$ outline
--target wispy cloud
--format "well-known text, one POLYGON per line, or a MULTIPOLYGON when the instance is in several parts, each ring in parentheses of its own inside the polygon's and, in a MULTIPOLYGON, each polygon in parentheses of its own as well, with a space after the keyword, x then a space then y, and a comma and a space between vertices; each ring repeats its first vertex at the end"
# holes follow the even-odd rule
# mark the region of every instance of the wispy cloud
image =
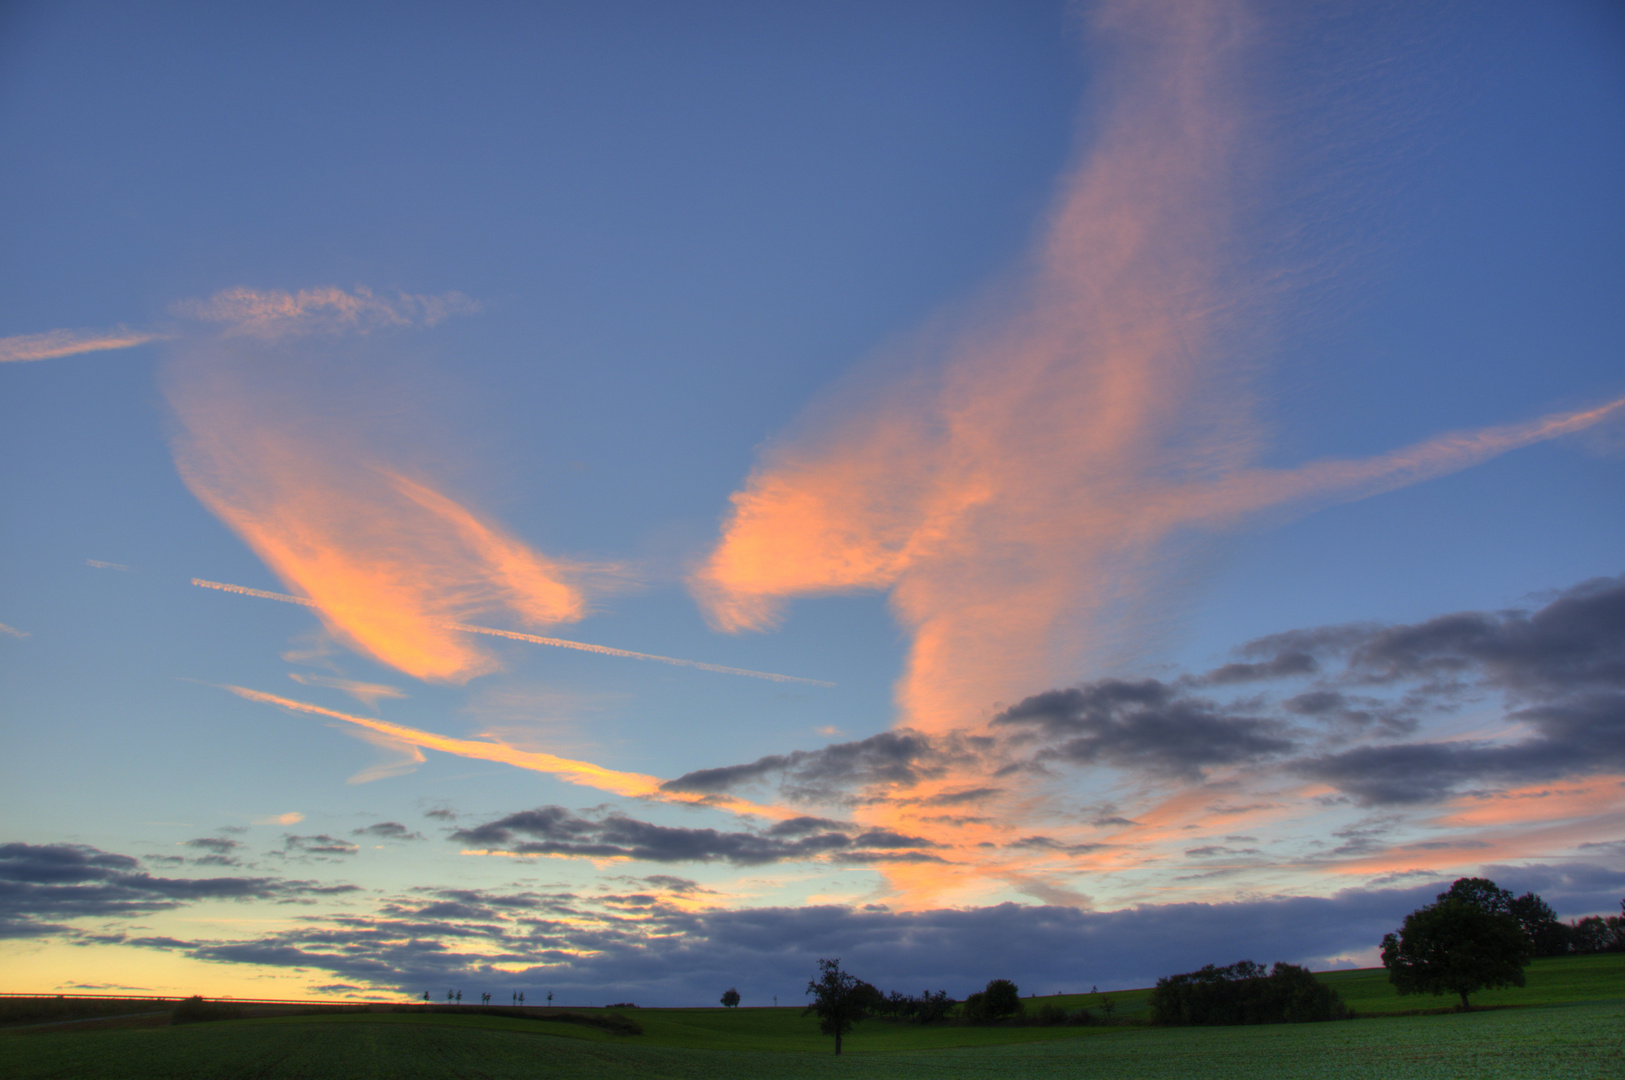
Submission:
POLYGON ((1303 512, 1330 501, 1361 498, 1476 464, 1513 448, 1569 434, 1621 415, 1625 400, 1523 423, 1441 436, 1377 458, 1266 471, 1252 465, 1264 443, 1249 389, 1248 313, 1261 308, 1234 224, 1247 200, 1238 178, 1258 159, 1243 80, 1258 30, 1239 4, 1200 2, 1099 5, 1094 28, 1111 51, 1100 67, 1098 136, 1063 189, 1027 272, 957 331, 921 339, 911 363, 848 386, 767 450, 733 501, 718 543, 690 583, 713 625, 727 631, 771 629, 792 597, 883 589, 912 641, 898 690, 899 724, 931 733, 978 726, 1037 682, 1071 680, 1117 656, 1155 590, 1172 543, 1195 530, 1229 528, 1261 513, 1303 512))
POLYGON ((391 686, 329 676, 298 672, 289 672, 289 678, 303 685, 317 686, 338 690, 375 709, 379 699, 402 699, 408 696, 405 692, 391 686))
POLYGON ((98 569, 109 569, 122 572, 131 572, 131 568, 127 565, 111 562, 87 558, 85 561, 87 566, 98 569))
MULTIPOLYGON (((778 682, 790 682, 832 687, 834 683, 815 679, 733 667, 639 652, 600 645, 461 623, 446 624, 448 629, 616 657, 644 660, 714 672, 762 679, 778 682)), ((301 597, 196 578, 192 578, 192 585, 243 595, 312 607, 317 607, 314 601, 301 597)), ((318 677, 293 675, 294 680, 316 685, 335 686, 344 680, 318 681, 318 677)))
POLYGON ((541 554, 425 483, 370 462, 366 450, 329 431, 307 430, 314 418, 295 419, 250 394, 248 386, 219 371, 196 371, 191 378, 172 380, 170 397, 182 425, 174 444, 182 477, 201 501, 240 536, 283 581, 304 595, 336 638, 352 648, 417 678, 458 683, 497 668, 497 661, 450 627, 481 611, 502 610, 526 624, 546 625, 577 620, 588 610, 578 581, 588 570, 541 554))
POLYGON ((392 297, 379 296, 363 285, 349 291, 332 286, 293 291, 261 290, 240 286, 220 291, 206 300, 192 299, 179 301, 170 308, 175 315, 191 320, 222 325, 225 334, 270 339, 309 334, 364 334, 382 328, 432 326, 450 316, 477 313, 482 305, 458 292, 435 295, 399 293, 392 297))
POLYGON ((625 796, 700 803, 739 812, 794 817, 793 811, 757 805, 741 799, 663 791, 660 777, 608 769, 594 764, 545 753, 522 750, 498 741, 471 740, 442 736, 372 718, 352 715, 260 691, 229 685, 223 689, 246 699, 354 724, 404 744, 475 759, 497 762, 552 775, 571 783, 625 796))
POLYGON ((262 817, 254 820, 255 825, 292 825, 303 821, 305 816, 302 812, 291 811, 284 813, 262 817))
POLYGON ((56 330, 35 334, 0 338, 0 363, 35 361, 93 352, 121 349, 168 338, 169 334, 150 331, 134 330, 122 326, 107 330, 56 330))
POLYGON ((1166 508, 1173 521, 1224 523, 1279 506, 1300 510, 1337 502, 1361 499, 1468 468, 1510 451, 1576 433, 1625 417, 1625 397, 1593 407, 1551 414, 1533 420, 1440 435, 1402 449, 1368 459, 1321 461, 1290 469, 1243 470, 1213 482, 1172 491, 1166 508))
POLYGON ((20 630, 0 622, 0 634, 18 638, 26 638, 32 636, 30 632, 20 630))
POLYGON ((356 773, 347 779, 346 784, 358 785, 405 775, 414 771, 428 759, 417 746, 384 733, 346 725, 343 730, 378 748, 384 754, 379 760, 356 773))

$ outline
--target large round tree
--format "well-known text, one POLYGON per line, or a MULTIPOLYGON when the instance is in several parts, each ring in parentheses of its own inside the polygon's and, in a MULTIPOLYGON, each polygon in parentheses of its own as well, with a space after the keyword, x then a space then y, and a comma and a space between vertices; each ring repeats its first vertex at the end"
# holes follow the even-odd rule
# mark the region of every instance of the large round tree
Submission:
MULTIPOLYGON (((1534 953, 1533 944, 1516 918, 1498 905, 1480 903, 1471 890, 1453 888, 1435 902, 1408 915, 1398 933, 1384 936, 1381 955, 1391 982, 1401 994, 1450 992, 1459 995, 1463 1011, 1469 1007, 1469 995, 1481 989, 1524 985, 1523 968, 1534 953)), ((1475 883, 1482 879, 1463 879, 1475 883)))

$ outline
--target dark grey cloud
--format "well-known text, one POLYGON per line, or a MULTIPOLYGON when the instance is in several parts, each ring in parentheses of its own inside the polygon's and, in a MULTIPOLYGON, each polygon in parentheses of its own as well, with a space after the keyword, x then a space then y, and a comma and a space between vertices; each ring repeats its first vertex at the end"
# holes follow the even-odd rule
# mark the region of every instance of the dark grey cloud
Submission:
POLYGON ((994 726, 1031 729, 1054 742, 1039 757, 1085 764, 1106 764, 1167 776, 1200 780, 1204 767, 1252 762, 1282 755, 1296 747, 1289 725, 1280 720, 1235 714, 1223 706, 1156 679, 1132 681, 1106 679, 1079 687, 1045 692, 1028 698, 993 718, 994 726))
MULTIPOLYGON (((223 837, 202 837, 183 842, 185 847, 207 851, 207 855, 194 857, 190 860, 194 865, 236 867, 243 865, 236 853, 245 846, 239 841, 223 837)), ((162 859, 166 863, 170 863, 169 859, 162 859)))
POLYGON ((1004 846, 1014 849, 1044 850, 1067 854, 1084 854, 1116 846, 1104 843, 1068 843, 1043 835, 1031 835, 1011 842, 1004 846))
MULTIPOLYGON (((1327 898, 1287 897, 1222 904, 1175 904, 1102 912, 1005 904, 994 907, 895 913, 880 905, 694 911, 663 903, 657 892, 698 889, 690 880, 661 874, 644 879, 652 888, 585 897, 564 893, 430 887, 373 902, 372 909, 301 918, 273 932, 247 939, 197 940, 83 927, 85 920, 143 914, 209 898, 275 899, 352 888, 272 879, 164 879, 147 876, 134 858, 78 845, 0 845, 0 926, 22 927, 14 936, 52 936, 156 949, 207 961, 309 969, 313 980, 393 989, 413 996, 448 985, 535 997, 554 989, 561 1005, 588 1005, 623 999, 669 1006, 711 1002, 718 985, 737 985, 749 1001, 797 1001, 818 956, 840 956, 846 968, 886 989, 946 988, 957 998, 1000 976, 1036 992, 1150 985, 1160 975, 1238 959, 1285 960, 1318 968, 1371 949, 1413 909, 1430 901, 1448 882, 1410 871, 1389 878, 1405 887, 1352 889, 1327 898)), ((1516 892, 1537 891, 1565 918, 1617 910, 1625 869, 1599 863, 1484 866, 1479 872, 1516 892)), ((1388 819, 1374 818, 1359 832, 1378 836, 1388 819)), ((1023 841, 1042 848, 1053 842, 1036 835, 1023 841)))
POLYGON ((1287 656, 1309 655, 1322 665, 1341 660, 1345 668, 1337 678, 1346 683, 1388 684, 1405 681, 1453 682, 1464 679, 1544 701, 1580 692, 1625 691, 1625 576, 1593 579, 1567 589, 1537 611, 1458 612, 1411 625, 1381 626, 1364 624, 1287 632, 1249 642, 1237 651, 1265 666, 1279 663, 1287 656))
MULTIPOLYGON (((818 957, 839 956, 845 969, 887 990, 945 989, 960 998, 996 977, 1011 978, 1025 991, 1042 993, 1146 986, 1164 974, 1248 958, 1267 963, 1282 960, 1322 969, 1343 958, 1369 953, 1410 911, 1433 900, 1449 881, 1412 876, 1399 889, 1350 889, 1330 897, 1286 897, 1221 904, 1173 904, 1095 913, 1067 907, 1000 905, 995 907, 896 913, 882 905, 689 911, 647 902, 642 894, 613 894, 596 914, 582 907, 572 920, 533 924, 516 918, 469 927, 400 920, 383 913, 284 930, 243 941, 153 942, 201 959, 306 968, 353 985, 383 985, 414 996, 450 985, 535 997, 553 989, 560 1005, 587 1005, 619 1000, 674 1006, 714 1002, 717 986, 737 985, 748 1002, 798 1002, 818 957)), ((1490 877, 1514 891, 1538 890, 1564 918, 1616 908, 1625 873, 1596 864, 1486 868, 1490 877)))
POLYGON ((847 789, 886 786, 907 786, 943 775, 950 764, 974 754, 980 742, 974 739, 945 742, 908 729, 895 729, 858 741, 834 744, 814 751, 796 751, 783 755, 770 755, 749 763, 694 771, 662 784, 666 791, 715 795, 772 778, 790 798, 827 799, 847 789))
POLYGON ((484 824, 454 831, 449 837, 458 842, 522 854, 566 855, 593 858, 617 857, 656 862, 726 862, 738 865, 760 865, 777 862, 815 860, 837 855, 846 861, 918 861, 921 853, 909 854, 909 849, 936 847, 931 841, 886 830, 857 831, 851 826, 811 817, 791 819, 762 832, 732 831, 665 826, 637 820, 617 812, 595 818, 581 817, 562 807, 547 806, 506 816, 484 824))
POLYGON ((946 791, 914 801, 916 805, 931 807, 949 807, 984 801, 1002 794, 1005 789, 994 787, 981 786, 946 791))
POLYGON ((0 846, 0 937, 33 937, 64 930, 61 920, 136 916, 210 899, 285 901, 354 890, 354 886, 333 886, 267 877, 166 878, 148 874, 136 859, 83 845, 10 843, 0 846))
POLYGON ((1211 766, 1265 764, 1332 785, 1354 802, 1369 806, 1417 804, 1448 798, 1463 789, 1541 783, 1579 775, 1625 771, 1625 580, 1625 576, 1583 581, 1534 611, 1460 612, 1408 625, 1353 624, 1291 631, 1251 641, 1237 649, 1238 661, 1197 676, 1166 681, 1109 679, 1033 695, 995 718, 994 726, 1028 741, 1033 763, 1105 764, 1156 776, 1200 780, 1211 766), (1412 739, 1422 716, 1450 711, 1500 695, 1507 720, 1524 725, 1528 734, 1514 740, 1430 741, 1412 739), (1264 693, 1242 700, 1217 700, 1198 691, 1232 684, 1309 679, 1279 701, 1264 693))
POLYGON ((1205 845, 1186 850, 1184 854, 1189 858, 1206 858, 1243 856, 1259 854, 1260 848, 1235 848, 1224 845, 1205 845))
POLYGON ((1307 652, 1284 649, 1266 661, 1250 663, 1246 662, 1234 662, 1209 671, 1197 681, 1209 685, 1222 685, 1296 677, 1317 674, 1321 666, 1312 654, 1307 652))
POLYGON ((777 822, 766 831, 770 836, 800 836, 818 832, 843 831, 852 828, 849 824, 829 819, 812 816, 802 816, 777 822))
POLYGON ((330 857, 355 855, 359 850, 358 846, 351 842, 324 834, 308 836, 285 834, 283 851, 289 855, 300 856, 330 857))
POLYGON ((389 840, 423 840, 422 834, 409 829, 400 823, 390 821, 377 823, 364 827, 352 830, 352 835, 389 840))
POLYGON ((203 837, 186 841, 184 845, 191 848, 204 849, 217 856, 229 856, 243 846, 241 842, 232 839, 220 837, 203 837))
POLYGON ((1478 784, 1531 784, 1591 773, 1625 771, 1625 693, 1598 692, 1514 711, 1508 717, 1526 722, 1535 734, 1508 745, 1469 741, 1400 743, 1358 747, 1339 753, 1308 758, 1295 766, 1302 774, 1332 784, 1365 805, 1393 805, 1427 802, 1447 797, 1463 786, 1478 784))

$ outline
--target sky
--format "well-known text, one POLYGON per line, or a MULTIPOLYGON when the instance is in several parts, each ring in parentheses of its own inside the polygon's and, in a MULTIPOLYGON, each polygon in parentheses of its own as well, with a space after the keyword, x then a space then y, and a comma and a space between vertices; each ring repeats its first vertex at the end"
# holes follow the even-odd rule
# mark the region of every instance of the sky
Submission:
POLYGON ((1377 4, 1112 0, 1094 3, 0 5, 0 733, 0 991, 385 998, 460 990, 587 1004, 797 1003, 821 956, 888 990, 970 992, 999 977, 1038 993, 1137 986, 1212 962, 1372 966, 1382 934, 1459 875, 1541 893, 1565 919, 1616 910, 1625 886, 1625 13, 1603 1, 1377 4))

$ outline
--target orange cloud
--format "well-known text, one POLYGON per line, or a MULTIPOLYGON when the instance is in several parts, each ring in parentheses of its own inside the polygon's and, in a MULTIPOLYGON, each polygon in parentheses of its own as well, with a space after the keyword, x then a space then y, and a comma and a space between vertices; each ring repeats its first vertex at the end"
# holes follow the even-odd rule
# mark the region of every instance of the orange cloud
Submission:
POLYGON ((631 797, 657 797, 661 778, 641 774, 622 772, 549 754, 520 750, 505 744, 441 736, 377 719, 352 715, 268 693, 235 686, 224 686, 228 691, 242 698, 354 724, 410 746, 427 748, 464 757, 503 763, 530 770, 554 775, 569 782, 631 797))
POLYGON ((1240 315, 1258 302, 1233 260, 1238 157, 1249 152, 1248 110, 1238 79, 1253 29, 1234 4, 1211 2, 1103 5, 1097 27, 1116 49, 1103 77, 1105 107, 1094 146, 1066 181, 1031 264, 1003 301, 907 373, 839 396, 766 452, 733 501, 715 548, 690 582, 712 625, 727 632, 771 628, 792 597, 883 589, 912 643, 896 692, 900 724, 935 733, 977 727, 1003 703, 1080 677, 1126 648, 1172 542, 1196 528, 1221 528, 1273 508, 1360 498, 1469 466, 1510 449, 1570 433, 1618 415, 1625 401, 1515 425, 1447 435, 1371 460, 1315 463, 1291 471, 1251 467, 1263 440, 1251 408, 1240 315))
POLYGON ((1618 776, 1602 776, 1583 780, 1535 785, 1493 793, 1474 793, 1456 798, 1451 805, 1452 809, 1439 817, 1435 824, 1449 828, 1515 826, 1537 821, 1552 822, 1587 818, 1608 812, 1625 809, 1625 779, 1618 776))
POLYGON ((898 692, 902 722, 934 733, 978 723, 996 703, 1081 673, 1080 657, 1096 645, 1090 617, 1133 602, 1147 573, 1148 554, 1169 532, 1138 509, 1150 489, 1239 468, 1255 442, 1245 394, 1225 366, 1211 361, 1237 297, 1224 272, 1232 170, 1243 124, 1233 85, 1244 21, 1220 3, 1107 7, 1103 27, 1135 56, 1121 67, 1096 147, 1064 184, 1048 229, 1014 301, 962 335, 938 362, 838 413, 845 418, 773 447, 738 494, 716 550, 694 578, 694 588, 716 626, 731 630, 766 627, 788 597, 883 587, 914 642, 898 692))
POLYGON ((56 330, 43 333, 0 338, 0 363, 34 361, 92 352, 126 348, 165 338, 169 335, 118 327, 110 330, 56 330))
POLYGON ((577 580, 585 569, 539 554, 421 479, 409 478, 384 461, 352 425, 332 422, 310 407, 309 391, 296 395, 279 389, 248 357, 204 355, 170 369, 168 395, 179 424, 172 443, 180 474, 194 494, 247 544, 281 580, 314 608, 330 632, 346 645, 417 678, 457 683, 496 668, 497 662, 451 626, 482 612, 504 611, 527 625, 546 625, 580 619, 587 607, 577 580))
POLYGON ((435 734, 373 718, 358 716, 239 686, 228 685, 221 688, 245 699, 357 725, 402 745, 431 749, 467 758, 497 762, 558 777, 567 782, 629 797, 702 804, 742 813, 781 818, 796 817, 801 811, 757 804, 742 799, 695 796, 661 791, 662 779, 651 775, 619 771, 546 753, 522 750, 502 742, 461 739, 435 734))

